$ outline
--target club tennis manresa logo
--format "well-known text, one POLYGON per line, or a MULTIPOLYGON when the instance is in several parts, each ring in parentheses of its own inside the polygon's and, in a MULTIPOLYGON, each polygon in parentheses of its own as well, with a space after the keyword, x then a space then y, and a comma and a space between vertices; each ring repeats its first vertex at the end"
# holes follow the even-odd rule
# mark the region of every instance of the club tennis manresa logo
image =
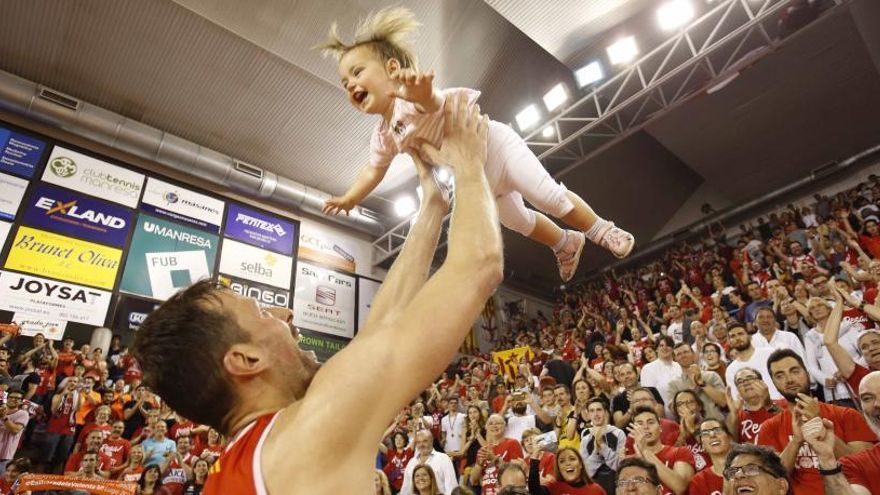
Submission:
POLYGON ((61 156, 50 161, 49 166, 53 173, 58 176, 64 178, 68 178, 74 175, 77 171, 77 166, 73 159, 61 156))

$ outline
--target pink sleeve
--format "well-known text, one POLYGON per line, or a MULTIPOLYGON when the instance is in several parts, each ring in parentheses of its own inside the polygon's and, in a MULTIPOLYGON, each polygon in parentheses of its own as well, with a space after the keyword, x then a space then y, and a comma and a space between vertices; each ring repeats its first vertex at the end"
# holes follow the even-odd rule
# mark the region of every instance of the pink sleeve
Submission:
POLYGON ((385 132, 381 132, 381 121, 374 129, 371 136, 370 147, 370 165, 377 168, 384 168, 389 166, 394 157, 397 153, 395 144, 392 138, 385 132))
POLYGON ((470 88, 449 88, 440 91, 445 105, 446 101, 454 99, 456 97, 466 97, 469 105, 473 105, 477 100, 481 94, 481 92, 470 88))

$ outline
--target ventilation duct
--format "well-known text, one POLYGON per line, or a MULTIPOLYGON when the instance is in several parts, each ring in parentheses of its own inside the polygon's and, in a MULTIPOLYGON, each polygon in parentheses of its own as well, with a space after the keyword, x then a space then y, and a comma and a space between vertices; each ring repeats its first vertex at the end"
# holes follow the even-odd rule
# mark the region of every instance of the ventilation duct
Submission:
MULTIPOLYGON (((195 178, 207 181, 284 208, 293 208, 320 215, 324 202, 330 195, 192 142, 85 102, 55 90, 34 83, 4 71, 0 71, 0 108, 38 121, 147 160, 154 161, 195 178)), ((357 206, 348 216, 323 216, 327 219, 377 237, 385 229, 374 212, 357 206)))

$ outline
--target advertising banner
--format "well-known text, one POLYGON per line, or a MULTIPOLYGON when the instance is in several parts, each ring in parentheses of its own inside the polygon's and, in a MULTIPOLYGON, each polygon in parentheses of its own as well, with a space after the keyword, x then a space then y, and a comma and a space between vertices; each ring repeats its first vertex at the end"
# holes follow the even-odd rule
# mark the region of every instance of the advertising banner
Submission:
POLYGON ((355 273, 357 266, 356 251, 351 242, 332 232, 315 225, 303 223, 301 227, 298 255, 299 259, 322 264, 346 272, 355 273))
POLYGON ((294 295, 294 324, 298 327, 350 339, 354 336, 355 298, 355 278, 335 271, 322 268, 300 261, 297 266, 296 289, 294 295))
POLYGON ((0 221, 0 251, 2 251, 9 233, 12 227, 11 223, 0 221))
POLYGON ((56 491, 61 491, 65 493, 86 493, 92 495, 135 495, 139 489, 137 483, 132 482, 110 481, 98 479, 87 479, 68 476, 41 474, 26 474, 19 479, 15 493, 20 494, 33 492, 56 491))
POLYGON ((0 173, 0 219, 14 219, 20 205, 28 184, 26 180, 0 173))
POLYGON ((41 184, 32 191, 22 216, 23 221, 31 225, 75 237, 124 248, 134 214, 131 210, 109 203, 93 199, 70 190, 41 184))
POLYGON ((150 313, 159 307, 160 303, 132 297, 127 295, 121 295, 117 304, 112 325, 112 329, 117 330, 127 330, 136 331, 150 313))
POLYGON ((36 316, 20 313, 16 313, 11 320, 21 327, 20 335, 31 337, 42 334, 49 340, 59 341, 63 339, 64 334, 67 322, 61 320, 51 319, 46 319, 36 316))
POLYGON ((78 191, 96 197, 104 199, 133 208, 137 206, 143 187, 144 175, 88 156, 56 145, 50 156, 42 177, 43 181, 78 191))
POLYGON ((203 278, 210 278, 216 257, 218 236, 143 214, 138 220, 132 240, 121 284, 120 290, 156 299, 164 300, 180 290, 203 278))
POLYGON ((290 308, 290 292, 266 285, 231 276, 220 274, 218 278, 219 283, 229 288, 236 293, 242 296, 255 299, 262 307, 283 307, 290 308))
POLYGON ((5 267, 11 269, 33 274, 106 289, 113 289, 122 254, 121 250, 83 241, 28 227, 20 226, 10 248, 5 267))
POLYGON ((21 313, 49 320, 71 321, 96 326, 103 326, 111 300, 111 293, 107 291, 0 270, 0 309, 17 313, 21 313))
POLYGON ((350 339, 342 338, 311 331, 304 329, 299 329, 301 336, 299 344, 302 349, 314 351, 319 362, 324 363, 335 354, 343 349, 349 343, 350 339))
POLYGON ((370 310, 373 300, 381 285, 381 283, 365 278, 358 278, 358 330, 362 329, 370 310))
POLYGON ((18 175, 30 179, 34 174, 36 167, 47 144, 35 138, 0 127, 0 170, 18 175))
POLYGON ((297 233, 293 222, 287 221, 246 208, 230 202, 228 211, 225 232, 226 237, 236 239, 255 246, 289 256, 293 254, 294 239, 297 233))
POLYGON ((151 177, 147 181, 142 203, 141 209, 160 217, 164 217, 179 222, 189 224, 214 233, 219 233, 224 207, 224 202, 218 199, 183 188, 151 177))
POLYGON ((293 262, 293 258, 257 248, 229 239, 224 239, 220 263, 220 272, 236 277, 289 290, 293 262))

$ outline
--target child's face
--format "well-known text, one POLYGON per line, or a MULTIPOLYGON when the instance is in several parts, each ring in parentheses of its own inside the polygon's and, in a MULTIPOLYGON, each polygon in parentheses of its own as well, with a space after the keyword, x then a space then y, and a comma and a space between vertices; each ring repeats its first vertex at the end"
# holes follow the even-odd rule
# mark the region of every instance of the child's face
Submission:
POLYGON ((360 111, 371 114, 384 114, 389 109, 394 99, 386 94, 394 89, 394 83, 389 77, 389 72, 394 74, 400 67, 397 61, 393 59, 384 64, 371 48, 367 46, 361 46, 347 52, 340 60, 338 69, 342 84, 348 95, 349 102, 360 111))

